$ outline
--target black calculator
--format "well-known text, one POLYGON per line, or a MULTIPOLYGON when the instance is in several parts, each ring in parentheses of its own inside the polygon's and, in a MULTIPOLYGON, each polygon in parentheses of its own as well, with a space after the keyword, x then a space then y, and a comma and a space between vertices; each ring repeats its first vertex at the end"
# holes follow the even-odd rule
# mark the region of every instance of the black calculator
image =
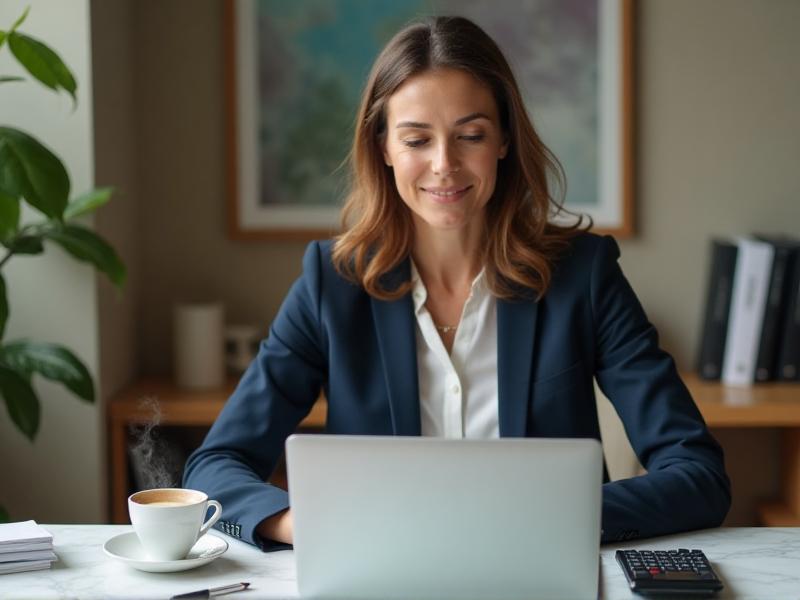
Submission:
POLYGON ((709 596, 722 589, 723 585, 702 550, 677 549, 679 550, 616 550, 616 558, 626 577, 632 591, 645 595, 657 595, 661 594, 709 596))

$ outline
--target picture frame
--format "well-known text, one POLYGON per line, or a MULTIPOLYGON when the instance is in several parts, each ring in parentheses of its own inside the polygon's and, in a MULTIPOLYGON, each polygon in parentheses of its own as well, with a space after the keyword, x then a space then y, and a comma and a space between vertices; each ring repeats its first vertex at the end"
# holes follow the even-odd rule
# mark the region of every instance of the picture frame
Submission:
MULTIPOLYGON (((349 65, 350 55, 335 50, 335 20, 348 21, 330 10, 337 2, 314 0, 291 4, 274 0, 225 0, 223 17, 227 217, 229 238, 240 240, 307 240, 330 237, 339 230, 339 214, 346 187, 346 157, 359 95, 370 64, 390 35, 410 19, 393 14, 383 25, 384 37, 373 35, 375 51, 358 54, 359 65, 349 65), (315 37, 301 33, 322 23, 332 46, 324 55, 308 56, 308 47, 293 55, 292 40, 315 37), (309 126, 335 100, 340 133, 318 132, 309 126), (334 71, 351 84, 325 89, 322 75, 308 75, 319 62, 319 71, 334 71), (310 158, 303 156, 303 141, 320 134, 306 144, 318 154, 310 158), (326 147, 324 140, 338 139, 336 152, 326 147), (285 94, 281 101, 271 103, 278 94, 285 94), (283 12, 271 17, 268 10, 283 12), (267 48, 261 38, 270 40, 267 48), (316 84, 303 88, 316 78, 316 84)), ((537 0, 514 0, 505 11, 504 0, 490 4, 493 16, 482 23, 479 2, 457 2, 449 13, 440 13, 453 0, 407 0, 410 13, 422 6, 439 10, 433 14, 460 14, 472 18, 497 40, 515 71, 538 132, 564 166, 567 177, 565 209, 592 217, 594 232, 625 238, 634 236, 634 0, 588 0, 552 5, 583 9, 575 26, 563 21, 569 16, 537 14, 537 0), (558 65, 560 39, 549 39, 546 29, 536 55, 550 53, 547 58, 534 60, 503 48, 503 28, 516 28, 527 10, 531 21, 575 34, 571 44, 582 50, 584 59, 574 70, 581 78, 577 84, 559 80, 564 70, 548 75, 546 71, 548 60, 558 65), (567 92, 579 88, 593 88, 585 97, 567 92), (541 81, 556 82, 551 88, 535 84, 541 81), (548 117, 548 103, 554 107, 556 117, 548 117), (592 123, 590 127, 570 126, 581 122, 592 123), (559 126, 565 141, 559 145, 559 126)), ((364 7, 389 6, 374 0, 364 7)), ((392 0, 392 6, 406 6, 392 0)))

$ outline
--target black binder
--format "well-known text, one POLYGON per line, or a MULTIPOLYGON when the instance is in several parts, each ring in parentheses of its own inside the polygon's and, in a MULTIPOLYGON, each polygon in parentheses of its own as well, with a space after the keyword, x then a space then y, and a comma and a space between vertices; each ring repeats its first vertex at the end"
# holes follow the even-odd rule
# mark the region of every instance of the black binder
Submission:
POLYGON ((769 236, 758 236, 758 239, 772 244, 775 252, 763 322, 756 364, 755 380, 760 382, 774 380, 779 378, 779 354, 783 340, 783 330, 787 323, 786 318, 792 285, 793 265, 800 246, 800 242, 794 239, 769 236))
POLYGON ((711 260, 700 344, 697 363, 697 372, 702 379, 713 380, 720 379, 724 354, 737 254, 737 247, 735 243, 727 240, 716 239, 711 241, 711 260))
POLYGON ((791 266, 787 270, 787 278, 788 290, 786 294, 786 308, 783 318, 780 347, 777 375, 780 380, 800 381, 800 250, 795 249, 790 259, 791 266))

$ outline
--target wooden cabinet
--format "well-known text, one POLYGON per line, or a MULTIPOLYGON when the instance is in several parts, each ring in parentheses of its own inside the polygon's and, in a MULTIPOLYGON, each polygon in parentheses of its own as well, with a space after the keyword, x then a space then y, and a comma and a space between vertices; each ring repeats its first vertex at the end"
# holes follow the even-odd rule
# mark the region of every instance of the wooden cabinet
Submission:
MULTIPOLYGON (((746 428, 777 427, 782 429, 782 497, 760 507, 758 516, 765 526, 800 526, 800 385, 778 383, 762 384, 746 388, 724 386, 716 382, 705 382, 690 373, 684 379, 709 426, 746 428)), ((211 426, 236 384, 232 381, 221 390, 198 392, 181 391, 166 379, 144 379, 131 386, 110 402, 108 413, 110 453, 111 517, 113 523, 128 523, 126 500, 129 493, 127 445, 129 425, 148 423, 152 420, 152 410, 141 403, 142 398, 153 397, 157 399, 160 407, 160 426, 211 426)), ((321 398, 300 427, 323 428, 328 409, 325 400, 321 398)))

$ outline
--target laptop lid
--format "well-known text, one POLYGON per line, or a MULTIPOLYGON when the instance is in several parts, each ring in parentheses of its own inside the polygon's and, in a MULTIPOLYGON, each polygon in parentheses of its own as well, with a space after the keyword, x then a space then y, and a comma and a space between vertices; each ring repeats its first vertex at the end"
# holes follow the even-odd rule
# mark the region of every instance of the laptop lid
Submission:
POLYGON ((487 599, 508 600, 597 598, 601 518, 602 450, 598 441, 587 439, 530 439, 452 440, 437 438, 315 435, 293 435, 287 440, 286 451, 290 501, 292 506, 298 587, 302 598, 337 599, 487 599))

